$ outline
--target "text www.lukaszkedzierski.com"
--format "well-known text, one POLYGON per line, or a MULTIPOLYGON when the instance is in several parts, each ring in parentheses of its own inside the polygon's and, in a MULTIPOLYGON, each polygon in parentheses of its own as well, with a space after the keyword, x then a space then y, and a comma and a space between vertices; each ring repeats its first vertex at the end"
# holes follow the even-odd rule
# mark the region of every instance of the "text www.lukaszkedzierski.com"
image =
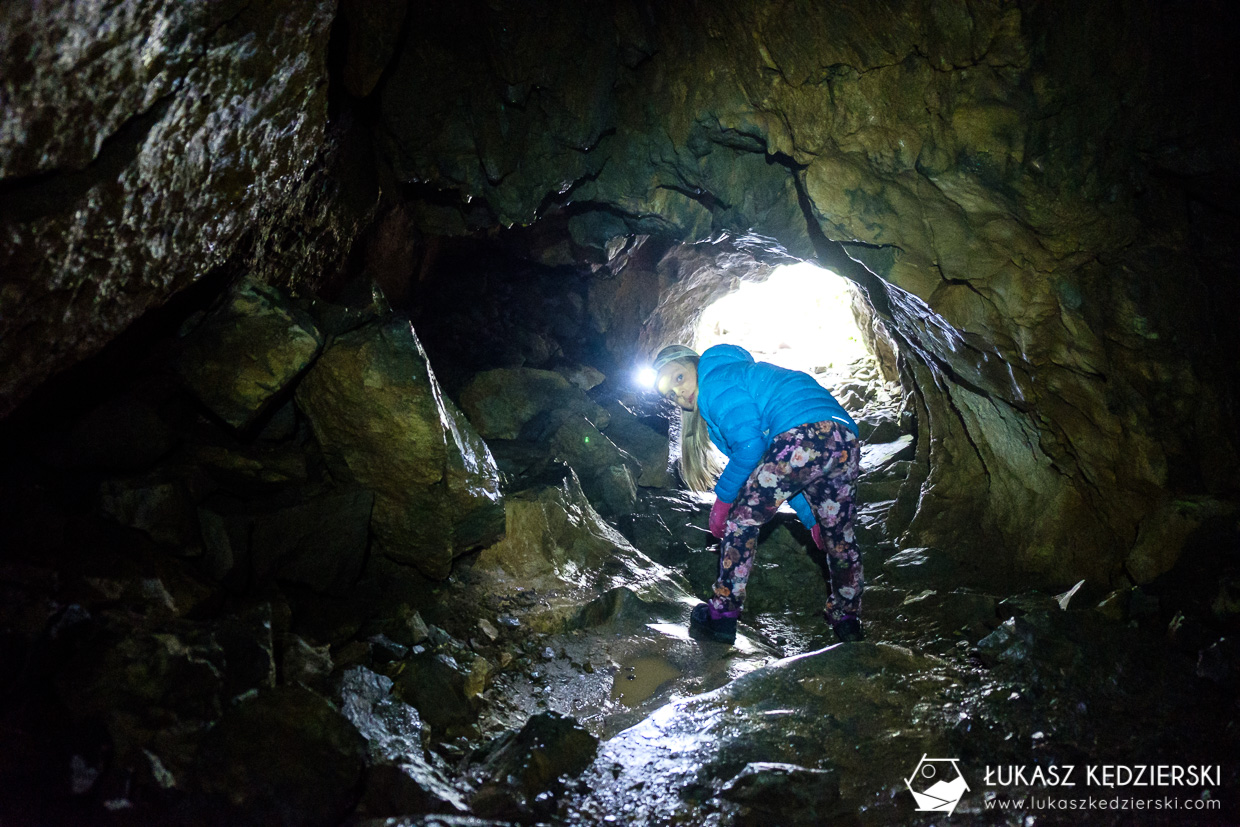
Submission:
POLYGON ((1152 798, 1108 797, 1063 798, 1047 796, 1030 796, 1021 798, 992 798, 985 801, 985 809, 1058 811, 1085 810, 1212 810, 1221 808, 1219 799, 1184 799, 1173 797, 1152 798))

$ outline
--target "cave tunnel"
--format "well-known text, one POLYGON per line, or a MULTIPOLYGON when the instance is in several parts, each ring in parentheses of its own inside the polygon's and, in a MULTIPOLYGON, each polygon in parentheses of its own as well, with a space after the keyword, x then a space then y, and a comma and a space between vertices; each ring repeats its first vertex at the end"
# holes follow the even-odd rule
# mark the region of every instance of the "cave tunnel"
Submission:
POLYGON ((1108 0, 1075 7, 1034 0, 462 2, 358 0, 19 2, 0 11, 0 824, 283 825, 736 824, 1240 824, 1240 466, 1237 462, 1238 266, 1237 12, 1229 3, 1108 0), (808 529, 786 506, 764 526, 733 643, 689 635, 690 610, 712 595, 721 557, 710 523, 714 495, 686 486, 687 415, 636 379, 665 345, 742 345, 775 362, 794 341, 807 342, 802 370, 849 412, 861 444, 852 527, 864 574, 857 641, 824 620, 833 570, 808 529), (790 265, 820 284, 843 278, 847 307, 830 316, 805 285, 754 298, 790 265), (806 320, 857 329, 847 353, 806 320), (719 302, 742 306, 742 322, 711 317, 719 302))

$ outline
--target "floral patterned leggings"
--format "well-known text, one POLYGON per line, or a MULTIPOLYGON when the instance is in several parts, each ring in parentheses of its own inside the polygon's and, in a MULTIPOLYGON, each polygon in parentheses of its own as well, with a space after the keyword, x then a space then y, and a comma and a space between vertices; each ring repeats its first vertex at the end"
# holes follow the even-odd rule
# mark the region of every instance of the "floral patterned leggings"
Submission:
POLYGON ((863 571, 853 529, 860 446, 856 436, 846 427, 831 420, 799 426, 776 436, 759 464, 741 490, 728 515, 720 558, 720 571, 710 603, 712 617, 736 617, 740 613, 756 550, 760 526, 772 518, 781 504, 799 491, 804 493, 818 520, 830 571, 831 593, 824 612, 830 624, 859 613, 863 586, 863 571))

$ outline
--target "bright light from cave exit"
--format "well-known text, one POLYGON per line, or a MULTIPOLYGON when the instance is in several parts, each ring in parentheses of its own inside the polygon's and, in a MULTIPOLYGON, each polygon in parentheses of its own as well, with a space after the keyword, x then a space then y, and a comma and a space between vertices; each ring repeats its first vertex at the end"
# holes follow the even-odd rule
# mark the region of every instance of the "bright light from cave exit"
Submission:
POLYGON ((725 343, 740 345, 750 351, 755 359, 816 375, 839 372, 849 363, 869 355, 853 316, 851 305, 854 289, 846 279, 808 262, 777 266, 764 282, 743 282, 738 289, 714 302, 703 311, 696 333, 695 348, 699 353, 716 344, 725 343))

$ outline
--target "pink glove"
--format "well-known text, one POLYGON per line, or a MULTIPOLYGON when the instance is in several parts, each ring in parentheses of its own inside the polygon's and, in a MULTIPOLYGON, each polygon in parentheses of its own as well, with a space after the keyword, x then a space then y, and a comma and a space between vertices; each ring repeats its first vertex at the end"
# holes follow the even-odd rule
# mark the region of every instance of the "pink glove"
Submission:
POLYGON ((816 547, 820 550, 825 550, 823 547, 823 542, 821 534, 821 525, 815 524, 811 530, 811 535, 816 547))
POLYGON ((722 539, 724 534, 726 521, 732 504, 717 498, 715 503, 711 510, 708 524, 710 533, 717 539, 722 539))

